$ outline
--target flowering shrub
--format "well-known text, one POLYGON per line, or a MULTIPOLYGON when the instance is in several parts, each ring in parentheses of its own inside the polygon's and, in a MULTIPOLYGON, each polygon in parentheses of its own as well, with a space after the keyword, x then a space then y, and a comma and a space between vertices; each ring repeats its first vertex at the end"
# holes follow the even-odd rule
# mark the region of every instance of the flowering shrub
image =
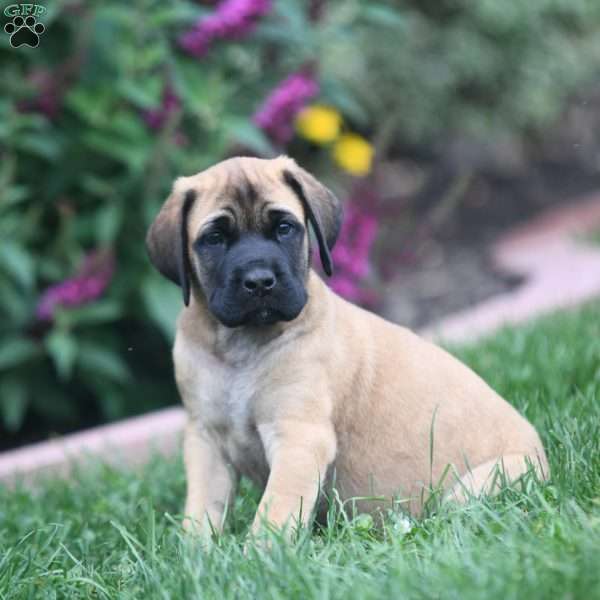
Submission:
POLYGON ((276 87, 270 94, 253 117, 254 123, 266 132, 272 140, 282 145, 290 141, 294 134, 294 119, 304 106, 319 93, 319 86, 314 76, 308 70, 295 73, 289 76, 276 87))
POLYGON ((36 309, 36 315, 39 320, 51 321, 58 307, 73 307, 80 306, 98 299, 109 285, 114 269, 114 259, 110 251, 96 251, 87 256, 77 275, 49 287, 42 293, 36 309))
MULTIPOLYGON (((2 46, 4 93, 0 102, 0 183, 4 192, 0 210, 0 311, 0 387, 0 437, 10 442, 12 433, 41 420, 45 428, 61 430, 135 413, 177 401, 168 357, 175 317, 181 306, 180 292, 153 271, 144 252, 144 234, 176 176, 197 172, 235 152, 270 156, 287 151, 286 145, 295 135, 295 118, 311 101, 343 102, 345 91, 338 85, 335 98, 328 99, 321 86, 331 87, 330 76, 320 71, 318 54, 334 33, 329 24, 322 32, 312 5, 303 13, 293 0, 220 0, 209 4, 178 0, 159 8, 149 0, 127 5, 110 0, 100 3, 68 2, 48 14, 39 48, 30 51, 2 46)), ((330 165, 329 178, 337 171, 330 165)))
POLYGON ((298 115, 296 121, 296 127, 300 136, 316 144, 327 144, 336 140, 340 134, 342 122, 342 118, 339 112, 335 109, 331 107, 322 105, 313 105, 302 110, 298 115))
POLYGON ((259 18, 271 11, 272 0, 225 0, 219 3, 214 13, 200 19, 192 29, 181 36, 179 41, 182 48, 194 56, 201 58, 205 55, 213 42, 219 39, 242 39, 253 31, 259 18))
POLYGON ((163 90, 161 102, 159 108, 147 109, 142 112, 143 118, 149 128, 153 130, 158 130, 162 129, 172 115, 178 112, 181 108, 181 102, 171 85, 166 85, 163 90))
POLYGON ((368 141, 358 134, 351 132, 342 133, 343 119, 340 113, 333 108, 321 105, 312 105, 302 110, 297 114, 296 123, 296 128, 299 135, 316 144, 323 145, 333 143, 331 153, 334 160, 345 171, 357 177, 362 177, 370 174, 374 153, 374 149, 368 141))
POLYGON ((335 272, 330 281, 330 286, 339 294, 354 302, 369 305, 373 304, 378 298, 373 291, 366 288, 363 283, 372 268, 370 257, 371 250, 377 234, 378 226, 378 220, 373 208, 372 193, 359 187, 353 193, 346 204, 344 220, 338 241, 332 252, 332 256, 335 266, 335 272))
POLYGON ((370 172, 374 149, 364 138, 356 134, 348 133, 339 137, 335 143, 333 149, 333 156, 336 162, 343 168, 350 173, 356 176, 365 176, 370 172))

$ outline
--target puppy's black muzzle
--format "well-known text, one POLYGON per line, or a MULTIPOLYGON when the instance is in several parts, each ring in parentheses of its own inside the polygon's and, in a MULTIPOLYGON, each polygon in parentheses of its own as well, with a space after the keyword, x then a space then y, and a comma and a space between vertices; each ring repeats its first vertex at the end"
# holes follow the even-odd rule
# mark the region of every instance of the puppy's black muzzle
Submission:
POLYGON ((242 325, 268 325, 281 321, 289 321, 297 317, 306 303, 307 297, 303 282, 293 271, 294 259, 273 241, 249 235, 241 239, 230 248, 220 268, 220 275, 209 301, 209 309, 225 326, 234 327, 242 325))

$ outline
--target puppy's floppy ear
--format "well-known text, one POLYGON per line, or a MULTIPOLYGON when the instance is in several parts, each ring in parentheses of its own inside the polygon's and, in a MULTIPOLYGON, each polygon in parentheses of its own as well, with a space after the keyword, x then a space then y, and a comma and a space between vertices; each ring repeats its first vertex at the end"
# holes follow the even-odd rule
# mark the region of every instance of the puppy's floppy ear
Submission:
POLYGON ((342 205, 338 198, 326 187, 304 169, 294 164, 294 168, 283 170, 283 177, 286 184, 290 186, 303 205, 307 218, 313 229, 318 243, 320 256, 325 273, 330 277, 334 271, 330 251, 334 247, 340 231, 342 220, 342 205))
POLYGON ((191 266, 188 251, 188 217, 196 198, 195 190, 189 190, 183 194, 174 189, 150 227, 146 237, 146 247, 151 262, 161 274, 181 287, 185 305, 189 305, 190 293, 190 282, 191 266))

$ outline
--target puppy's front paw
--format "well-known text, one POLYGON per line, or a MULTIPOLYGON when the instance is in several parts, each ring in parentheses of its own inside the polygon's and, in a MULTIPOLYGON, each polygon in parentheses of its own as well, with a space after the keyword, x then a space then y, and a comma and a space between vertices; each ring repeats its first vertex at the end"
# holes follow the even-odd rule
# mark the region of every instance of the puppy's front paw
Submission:
POLYGON ((216 534, 215 530, 211 527, 210 523, 207 519, 199 520, 189 516, 185 516, 182 522, 182 525, 185 532, 190 538, 200 543, 203 549, 207 550, 210 549, 215 542, 214 538, 216 534))

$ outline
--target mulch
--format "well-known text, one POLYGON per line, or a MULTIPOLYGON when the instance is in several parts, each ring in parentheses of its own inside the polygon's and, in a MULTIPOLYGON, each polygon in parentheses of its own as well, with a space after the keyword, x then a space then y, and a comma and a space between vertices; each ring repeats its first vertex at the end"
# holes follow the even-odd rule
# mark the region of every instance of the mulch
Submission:
MULTIPOLYGON (((432 186, 427 196, 421 196, 411 205, 405 202, 404 212, 412 211, 411 218, 416 234, 406 231, 398 236, 388 235, 377 251, 377 261, 382 265, 383 281, 380 302, 374 308, 386 318, 415 329, 426 327, 448 315, 462 311, 492 297, 509 291, 524 283, 523 276, 502 270, 492 261, 491 248, 504 232, 531 219, 553 206, 568 204, 578 197, 600 188, 600 175, 576 163, 538 163, 530 166, 526 173, 515 176, 481 174, 471 178, 461 195, 428 232, 426 221, 436 214, 436 201, 441 204, 455 180, 448 174, 445 182, 432 186)), ((401 221, 403 217, 401 210, 396 218, 401 221)))

